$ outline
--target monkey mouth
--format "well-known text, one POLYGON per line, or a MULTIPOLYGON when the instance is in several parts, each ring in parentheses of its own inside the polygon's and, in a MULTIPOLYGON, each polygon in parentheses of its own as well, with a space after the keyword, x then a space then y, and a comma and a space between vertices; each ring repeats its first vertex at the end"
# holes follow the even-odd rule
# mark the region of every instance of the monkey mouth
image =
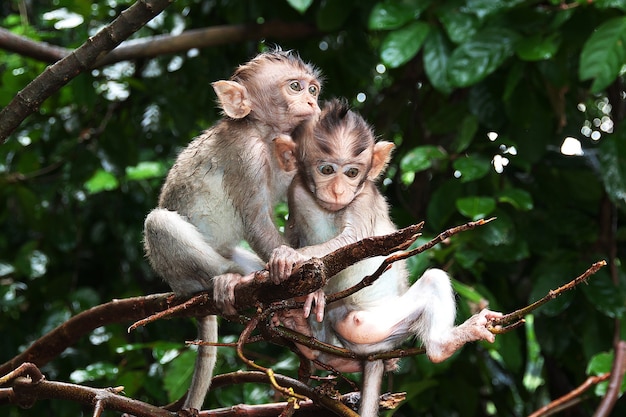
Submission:
POLYGON ((346 207, 347 204, 334 202, 330 202, 319 199, 318 204, 323 208, 328 211, 335 212, 339 211, 346 207))

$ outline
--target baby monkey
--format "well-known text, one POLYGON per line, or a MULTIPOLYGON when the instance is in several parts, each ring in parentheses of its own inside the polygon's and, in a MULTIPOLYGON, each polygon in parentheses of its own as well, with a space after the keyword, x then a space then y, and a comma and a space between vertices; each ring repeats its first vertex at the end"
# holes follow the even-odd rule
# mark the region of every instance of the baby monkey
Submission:
MULTIPOLYGON (((298 250, 283 246, 275 250, 269 264, 270 273, 278 279, 290 275, 294 266, 306 259, 325 255, 340 247, 364 238, 392 233, 396 228, 390 218, 388 205, 374 183, 388 165, 394 144, 383 141, 376 142, 372 129, 361 116, 350 110, 345 102, 335 100, 325 104, 318 124, 308 124, 298 139, 296 155, 298 171, 288 191, 289 218, 286 232, 290 245, 298 250)), ((346 347, 359 354, 370 354, 394 349, 410 336, 417 336, 422 342, 431 361, 441 363, 467 342, 482 340, 494 341, 495 337, 486 327, 489 320, 502 315, 485 309, 455 328, 456 305, 449 277, 443 270, 429 269, 412 287, 408 286, 408 274, 404 262, 396 262, 374 284, 328 306, 324 306, 324 293, 334 293, 353 286, 378 268, 384 258, 378 257, 361 261, 331 278, 323 289, 307 297, 304 312, 293 312, 279 317, 283 324, 327 343, 346 347), (312 307, 315 318, 306 320, 312 307)), ((372 417, 377 415, 382 378, 385 366, 382 360, 361 362, 337 357, 299 346, 305 356, 327 364, 342 372, 364 371, 360 416, 372 417)))
MULTIPOLYGON (((295 164, 285 165, 283 161, 289 161, 294 149, 290 134, 302 122, 319 117, 318 97, 320 90, 319 72, 292 52, 275 50, 262 53, 236 70, 230 79, 212 83, 225 117, 190 143, 180 154, 168 174, 160 194, 158 207, 149 213, 145 221, 144 241, 146 253, 154 270, 165 279, 175 294, 184 296, 213 288, 214 298, 226 313, 234 314, 234 288, 238 283, 252 279, 251 272, 263 269, 273 250, 285 242, 273 221, 274 206, 286 196, 287 189, 295 173, 295 164), (254 253, 239 247, 243 240, 248 242, 254 253)), ((190 389, 183 408, 200 410, 211 381, 216 355, 216 346, 200 346, 190 389)), ((217 323, 215 315, 198 319, 198 338, 210 342, 217 342, 217 323)))

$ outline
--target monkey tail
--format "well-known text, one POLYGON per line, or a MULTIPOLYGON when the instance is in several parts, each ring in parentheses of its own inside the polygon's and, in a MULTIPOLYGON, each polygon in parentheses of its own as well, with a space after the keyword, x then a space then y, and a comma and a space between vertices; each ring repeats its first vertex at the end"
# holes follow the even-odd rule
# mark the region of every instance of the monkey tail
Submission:
MULTIPOLYGON (((204 402, 205 397, 210 386, 216 361, 217 351, 217 346, 199 345, 198 353, 191 383, 183 409, 193 409, 200 410, 204 402)), ((216 343, 218 338, 217 318, 214 314, 197 319, 198 333, 198 339, 207 342, 216 343)))
POLYGON ((374 417, 378 416, 379 404, 379 399, 381 391, 382 381, 384 370, 384 362, 381 360, 377 360, 373 361, 364 361, 363 381, 361 393, 361 400, 359 412, 361 417, 374 417))

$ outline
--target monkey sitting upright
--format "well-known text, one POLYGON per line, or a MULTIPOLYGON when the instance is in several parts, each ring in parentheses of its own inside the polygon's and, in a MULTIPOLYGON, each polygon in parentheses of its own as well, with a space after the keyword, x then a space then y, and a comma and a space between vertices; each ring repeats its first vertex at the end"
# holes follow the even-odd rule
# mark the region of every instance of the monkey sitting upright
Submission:
MULTIPOLYGON (((236 70, 230 80, 212 83, 225 116, 217 124, 192 141, 180 154, 168 174, 160 194, 158 207, 149 213, 145 221, 144 241, 146 253, 154 270, 163 277, 177 295, 189 295, 213 287, 215 300, 227 314, 233 314, 233 292, 236 284, 251 279, 250 273, 263 268, 273 250, 285 242, 273 221, 274 206, 284 197, 295 171, 286 169, 281 163, 283 156, 293 152, 293 142, 288 136, 301 123, 319 116, 320 110, 317 102, 320 91, 320 76, 318 70, 293 53, 279 50, 262 53, 236 70), (242 240, 247 241, 254 253, 239 247, 242 240)), ((216 352, 215 346, 200 346, 191 385, 183 409, 200 409, 211 381, 216 352)), ((198 338, 210 342, 217 342, 217 324, 215 315, 198 319, 198 338)))
MULTIPOLYGON (((286 233, 290 244, 298 250, 285 246, 275 249, 269 264, 270 274, 278 280, 290 275, 295 265, 313 256, 320 257, 348 244, 367 237, 385 235, 397 230, 390 218, 387 203, 374 183, 387 166, 394 144, 382 141, 375 142, 372 128, 344 102, 334 100, 324 106, 318 123, 309 125, 299 134, 296 151, 298 171, 288 191, 289 217, 286 233)), ((392 350, 413 334, 423 342, 428 356, 433 362, 442 362, 467 342, 479 340, 495 341, 495 337, 486 327, 488 320, 502 315, 485 309, 458 326, 454 326, 456 307, 450 280, 445 271, 430 269, 409 288, 405 262, 397 262, 370 286, 325 307, 323 293, 335 293, 353 286, 380 266, 383 257, 362 260, 329 279, 324 289, 307 296, 304 312, 293 312, 279 317, 285 325, 327 343, 346 347, 359 354, 370 354, 392 350), (315 319, 305 320, 313 306, 315 319)), ((327 364, 342 372, 364 371, 360 411, 361 416, 372 417, 378 415, 378 401, 384 369, 383 360, 358 362, 298 346, 305 356, 327 364)))

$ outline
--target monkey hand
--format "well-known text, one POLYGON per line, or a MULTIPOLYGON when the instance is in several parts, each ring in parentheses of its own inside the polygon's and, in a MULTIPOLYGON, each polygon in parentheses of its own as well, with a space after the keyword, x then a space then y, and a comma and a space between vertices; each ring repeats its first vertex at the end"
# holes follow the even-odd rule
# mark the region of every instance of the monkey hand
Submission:
POLYGON ((272 251, 267 267, 269 271, 271 281, 275 284, 279 284, 288 278, 293 272, 299 264, 309 259, 290 247, 285 245, 282 245, 272 251))
POLYGON ((304 317, 308 318, 312 310, 315 316, 316 322, 322 322, 324 316, 325 304, 325 292, 321 289, 307 295, 304 301, 303 311, 304 317))
POLYGON ((225 273, 227 274, 220 275, 213 278, 213 297, 217 306, 227 315, 236 315, 237 311, 234 306, 235 300, 234 290, 237 285, 243 283, 253 281, 255 273, 253 273, 243 276, 236 273, 225 273))
POLYGON ((469 318, 462 326, 467 325, 468 337, 471 338, 467 341, 485 340, 491 343, 495 342, 495 334, 488 330, 488 325, 491 320, 502 317, 502 313, 498 312, 494 312, 487 309, 483 309, 478 313, 469 318))

